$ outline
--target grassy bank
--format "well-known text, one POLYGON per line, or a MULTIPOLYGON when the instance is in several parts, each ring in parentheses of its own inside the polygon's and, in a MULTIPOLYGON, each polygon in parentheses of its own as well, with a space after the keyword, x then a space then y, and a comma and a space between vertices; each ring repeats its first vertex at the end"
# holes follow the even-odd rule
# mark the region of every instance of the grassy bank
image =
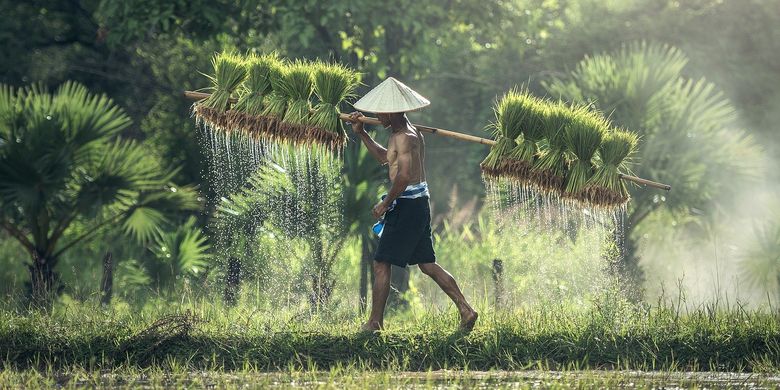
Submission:
POLYGON ((777 372, 780 365, 780 320, 773 314, 760 311, 700 309, 685 311, 669 306, 638 308, 628 305, 606 304, 580 310, 553 304, 531 309, 503 312, 484 310, 476 330, 468 335, 453 332, 458 321, 453 312, 430 311, 395 315, 387 320, 388 330, 377 335, 356 333, 362 317, 351 311, 340 313, 285 312, 244 307, 228 310, 206 302, 176 305, 177 310, 165 310, 163 304, 151 304, 144 310, 115 309, 104 310, 84 304, 61 307, 50 313, 0 310, 0 358, 5 368, 59 369, 65 367, 106 370, 118 367, 158 367, 164 364, 206 370, 318 370, 339 367, 412 371, 447 369, 489 370, 550 369, 608 369, 705 371, 777 372))

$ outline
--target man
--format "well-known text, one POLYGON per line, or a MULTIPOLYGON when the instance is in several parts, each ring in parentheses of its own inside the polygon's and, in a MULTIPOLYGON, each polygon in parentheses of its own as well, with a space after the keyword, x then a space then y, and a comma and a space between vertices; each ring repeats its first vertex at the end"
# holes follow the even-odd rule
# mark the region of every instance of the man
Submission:
POLYGON ((469 305, 451 274, 436 263, 431 234, 429 198, 424 165, 425 158, 424 137, 408 120, 405 113, 420 109, 430 104, 428 100, 391 76, 354 104, 355 109, 375 113, 385 128, 390 127, 392 131, 386 149, 375 141, 364 131, 364 124, 358 119, 364 115, 357 111, 350 114, 353 131, 359 136, 371 154, 383 165, 387 164, 392 185, 385 197, 371 210, 375 218, 384 218, 379 224, 380 239, 373 263, 374 279, 370 317, 362 330, 373 331, 382 329, 384 312, 390 289, 391 265, 402 267, 416 264, 422 272, 431 277, 454 302, 460 313, 460 328, 465 331, 472 330, 479 314, 469 305))

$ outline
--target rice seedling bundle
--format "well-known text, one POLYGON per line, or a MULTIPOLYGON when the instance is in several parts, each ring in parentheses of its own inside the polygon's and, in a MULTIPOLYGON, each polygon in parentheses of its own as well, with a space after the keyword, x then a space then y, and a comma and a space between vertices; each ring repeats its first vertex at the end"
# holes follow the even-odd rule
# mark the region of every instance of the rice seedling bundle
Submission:
POLYGON ((510 151, 508 155, 504 156, 499 164, 498 170, 504 175, 521 182, 526 183, 530 178, 534 160, 537 156, 538 150, 537 144, 544 136, 545 119, 549 105, 550 104, 533 96, 524 90, 519 96, 517 102, 524 111, 520 125, 521 130, 521 134, 516 140, 517 145, 510 151))
POLYGON ((214 55, 212 59, 212 66, 214 70, 214 75, 205 75, 210 81, 212 85, 209 89, 211 90, 211 94, 205 99, 194 106, 194 111, 196 118, 205 122, 208 126, 225 131, 231 131, 228 121, 226 112, 230 104, 230 98, 236 91, 247 76, 247 72, 245 62, 242 57, 231 53, 223 52, 214 55))
POLYGON ((608 121, 599 114, 583 110, 573 111, 572 122, 566 127, 565 138, 568 151, 574 156, 566 178, 564 196, 578 200, 587 201, 583 190, 593 174, 594 165, 593 158, 609 128, 608 121))
MULTIPOLYGON (((561 102, 552 102, 536 98, 526 91, 514 88, 497 100, 493 108, 496 119, 489 125, 494 141, 452 131, 423 126, 417 126, 427 132, 467 141, 492 145, 490 152, 480 165, 484 175, 490 177, 508 177, 524 185, 583 202, 611 207, 625 203, 629 198, 624 180, 669 191, 670 186, 625 174, 638 143, 636 134, 621 130, 610 131, 611 126, 604 117, 587 106, 577 105, 568 106, 561 102)), ((248 135, 273 142, 283 142, 315 149, 321 146, 327 152, 337 151, 344 147, 346 137, 339 108, 343 101, 352 96, 359 82, 359 75, 348 68, 338 64, 296 61, 292 63, 273 54, 249 57, 245 60, 234 54, 222 52, 212 58, 214 75, 206 75, 212 83, 210 95, 186 90, 185 96, 201 100, 192 107, 197 120, 216 130, 229 131, 240 128, 248 135), (234 95, 240 87, 239 98, 232 110, 228 112, 234 95), (313 93, 318 100, 313 110, 310 99, 313 93)), ((379 123, 375 118, 366 118, 365 123, 379 123)), ((321 156, 332 157, 329 152, 321 156)))
POLYGON ((297 144, 307 142, 308 135, 308 127, 310 123, 311 110, 312 108, 309 99, 313 92, 313 64, 301 61, 295 61, 289 68, 282 80, 282 86, 288 98, 288 104, 281 123, 279 123, 277 130, 282 137, 297 144))
POLYGON ((488 176, 497 177, 502 175, 501 166, 501 159, 506 156, 517 146, 516 139, 521 133, 524 118, 528 113, 523 104, 524 94, 516 89, 512 89, 505 94, 494 106, 494 112, 496 120, 489 126, 492 130, 496 144, 492 146, 490 152, 480 165, 483 173, 488 176))
POLYGON ((566 156, 566 127, 571 123, 573 114, 571 109, 560 102, 549 104, 543 118, 544 125, 542 127, 544 140, 543 145, 539 152, 539 157, 534 164, 531 173, 531 181, 541 190, 559 194, 563 192, 563 186, 568 162, 566 156))
POLYGON ((636 152, 639 138, 635 133, 623 130, 617 130, 607 133, 598 149, 600 160, 600 164, 591 178, 586 184, 585 192, 588 202, 598 205, 612 207, 621 205, 628 201, 629 195, 625 183, 620 178, 621 173, 630 171, 631 156, 636 152))
POLYGON ((354 96, 354 92, 360 82, 358 74, 343 65, 332 63, 318 63, 314 71, 314 92, 320 102, 315 106, 311 121, 312 127, 310 133, 311 140, 325 146, 330 150, 338 150, 344 147, 347 137, 342 122, 339 118, 339 106, 346 99, 354 96))
POLYGON ((264 134, 267 127, 266 118, 262 115, 264 107, 264 98, 272 91, 271 80, 271 72, 273 68, 281 66, 281 62, 276 53, 258 55, 250 55, 246 60, 247 76, 239 90, 239 97, 228 116, 232 127, 242 130, 249 135, 258 136, 264 134))
POLYGON ((289 96, 285 86, 284 80, 287 76, 289 70, 285 61, 281 61, 277 63, 271 63, 271 67, 269 73, 269 77, 271 85, 271 92, 265 96, 263 103, 264 108, 261 114, 264 118, 265 124, 265 133, 268 137, 276 139, 280 138, 280 133, 278 130, 279 124, 286 113, 289 96))

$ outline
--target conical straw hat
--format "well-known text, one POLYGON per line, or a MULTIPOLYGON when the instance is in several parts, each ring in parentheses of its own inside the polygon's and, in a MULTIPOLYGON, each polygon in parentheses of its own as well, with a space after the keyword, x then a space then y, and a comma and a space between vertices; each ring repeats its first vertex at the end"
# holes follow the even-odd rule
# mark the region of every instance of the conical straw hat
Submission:
POLYGON ((353 106, 357 109, 361 111, 376 113, 395 113, 415 111, 430 105, 430 101, 401 82, 392 77, 388 77, 387 79, 378 85, 356 102, 353 106))

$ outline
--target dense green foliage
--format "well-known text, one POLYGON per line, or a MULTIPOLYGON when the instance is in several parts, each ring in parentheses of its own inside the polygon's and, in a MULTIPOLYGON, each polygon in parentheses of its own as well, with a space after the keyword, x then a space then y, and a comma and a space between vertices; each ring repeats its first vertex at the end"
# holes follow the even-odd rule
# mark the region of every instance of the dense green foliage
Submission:
MULTIPOLYGON (((613 264, 626 284, 636 290, 681 278, 680 268, 695 257, 702 269, 718 269, 723 262, 740 263, 727 271, 760 288, 753 302, 763 302, 764 292, 778 290, 777 221, 760 221, 756 240, 741 240, 738 233, 751 231, 735 215, 756 204, 749 175, 763 175, 765 183, 777 183, 777 170, 762 170, 756 159, 779 157, 777 67, 780 50, 774 27, 780 23, 780 8, 773 0, 725 1, 703 0, 557 1, 539 0, 426 2, 270 0, 250 2, 223 1, 20 1, 0 0, 4 21, 0 26, 5 55, 0 60, 0 81, 16 90, 40 82, 40 96, 24 117, 39 136, 16 138, 4 126, 1 147, 5 176, 0 180, 4 229, 0 235, 0 289, 9 301, 20 296, 29 277, 25 264, 43 249, 60 260, 47 263, 62 277, 64 299, 88 300, 100 290, 101 260, 109 250, 115 258, 115 305, 136 305, 158 290, 176 295, 182 289, 215 298, 222 289, 227 256, 242 255, 248 272, 243 284, 257 286, 258 302, 306 308, 325 303, 336 307, 366 290, 372 245, 370 206, 376 202, 383 171, 353 142, 347 143, 338 201, 343 202, 343 224, 311 226, 317 237, 294 237, 288 245, 277 237, 291 237, 279 221, 250 225, 266 229, 220 238, 218 217, 229 202, 245 201, 257 211, 272 187, 284 194, 296 193, 300 183, 269 172, 252 172, 251 165, 224 172, 204 145, 215 140, 204 137, 190 116, 193 103, 180 97, 181 91, 209 88, 210 58, 217 52, 249 53, 249 57, 274 52, 285 58, 340 63, 363 74, 358 96, 390 74, 402 80, 433 101, 429 109, 410 114, 411 121, 480 135, 492 118, 491 104, 514 85, 525 85, 534 96, 565 100, 546 119, 544 141, 515 150, 519 156, 538 155, 534 166, 549 172, 539 183, 561 183, 566 166, 565 145, 573 140, 561 125, 563 108, 592 103, 620 127, 642 134, 633 170, 639 176, 672 184, 671 194, 632 187, 627 225, 624 264, 613 264), (84 151, 92 157, 79 161, 88 138, 69 138, 72 124, 47 119, 47 93, 71 79, 87 87, 95 104, 67 103, 76 114, 97 105, 118 122, 84 151), (334 235, 342 249, 317 256, 318 245, 334 235), (220 172, 219 179, 206 180, 205 172, 220 172), (269 174, 281 188, 264 182, 269 174)), ((479 146, 428 135, 426 171, 431 187, 436 243, 440 259, 478 299, 488 299, 493 287, 491 261, 504 259, 508 301, 518 304, 550 296, 574 302, 600 288, 606 263, 595 256, 603 244, 584 231, 550 232, 524 226, 508 228, 481 211, 484 193, 479 165, 489 151, 479 146)), ((284 118, 293 96, 267 92, 264 68, 249 66, 248 84, 238 85, 240 77, 225 77, 227 88, 246 98, 247 110, 284 118)), ((583 164, 573 190, 586 184, 593 168, 607 187, 622 190, 604 156, 623 152, 590 147, 582 153, 594 166, 583 164)), ((447 302, 432 283, 413 273, 406 296, 413 311, 447 302)), ((315 73, 307 90, 324 102, 344 94, 352 80, 315 73)), ((319 105, 317 125, 342 132, 330 106, 319 105)), ((275 62, 268 69, 268 83, 279 86, 288 76, 275 62)), ((773 219, 762 203, 750 214, 773 219)), ((708 298, 721 291, 705 284, 708 298)), ((241 139, 225 140, 237 151, 241 139)), ((515 149, 516 136, 502 149, 515 149)), ((8 88, 0 96, 5 102, 12 93, 8 88)), ((298 98, 298 119, 305 114, 298 98)), ((226 108, 224 95, 216 105, 226 108)), ((7 103, 0 119, 6 121, 7 103)))
POLYGON ((131 122, 123 111, 105 96, 91 94, 85 87, 75 83, 65 83, 53 94, 36 87, 21 89, 0 86, 0 193, 2 199, 0 214, 3 230, 23 247, 28 255, 32 295, 39 301, 45 300, 61 289, 55 267, 63 254, 85 240, 94 239, 99 230, 120 227, 139 242, 147 243, 180 213, 198 208, 193 188, 176 188, 171 182, 172 172, 164 170, 149 157, 143 147, 136 142, 114 137, 131 122), (77 222, 86 228, 71 237, 67 235, 77 222))

